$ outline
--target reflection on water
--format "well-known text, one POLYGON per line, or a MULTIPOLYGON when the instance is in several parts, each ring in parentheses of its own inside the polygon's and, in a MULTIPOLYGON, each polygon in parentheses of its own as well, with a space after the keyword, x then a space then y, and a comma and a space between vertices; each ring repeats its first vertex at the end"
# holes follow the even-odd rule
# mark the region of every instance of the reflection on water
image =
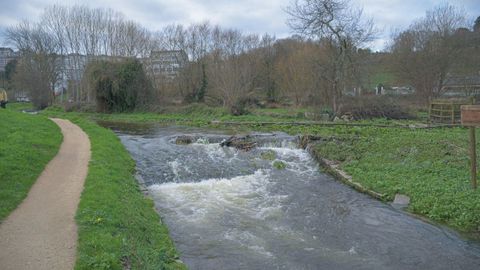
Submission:
POLYGON ((182 260, 192 269, 480 269, 480 248, 478 244, 463 241, 450 231, 422 222, 336 182, 329 176, 318 171, 317 166, 307 152, 295 148, 294 138, 279 134, 261 137, 260 147, 250 152, 244 152, 229 148, 221 148, 217 143, 229 136, 189 128, 167 127, 151 127, 140 132, 118 131, 118 135, 137 162, 139 180, 147 186, 159 212, 170 229, 171 236, 180 252, 182 260), (188 145, 178 145, 174 143, 176 136, 188 134, 195 138, 195 143, 188 145), (286 169, 280 171, 272 165, 276 160, 286 164, 286 169), (261 154, 268 151, 269 155, 269 159, 263 159, 261 154))

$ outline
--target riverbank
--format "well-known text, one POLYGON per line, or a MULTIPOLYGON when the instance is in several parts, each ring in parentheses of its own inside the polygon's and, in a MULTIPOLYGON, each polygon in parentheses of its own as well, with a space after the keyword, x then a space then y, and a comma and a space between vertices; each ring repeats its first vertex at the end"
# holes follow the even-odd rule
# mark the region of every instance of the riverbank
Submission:
MULTIPOLYGON (((338 162, 340 168, 352 176, 353 180, 368 189, 385 195, 386 200, 391 201, 398 192, 412 198, 407 211, 427 218, 435 222, 445 224, 463 232, 480 233, 480 190, 475 191, 470 188, 469 176, 468 137, 467 129, 461 128, 414 129, 391 127, 387 128, 350 126, 288 125, 288 121, 293 122, 306 120, 300 111, 280 109, 260 110, 249 115, 236 117, 225 114, 220 108, 194 107, 162 114, 148 113, 118 114, 82 114, 83 117, 99 120, 139 123, 170 123, 174 124, 223 128, 228 127, 221 124, 211 124, 216 120, 224 121, 247 122, 251 123, 233 126, 234 130, 243 131, 253 130, 262 131, 282 131, 292 134, 308 134, 325 138, 314 146, 317 154, 327 159, 338 162), (251 124, 255 122, 279 122, 266 125, 251 124)), ((392 121, 384 118, 360 122, 379 124, 386 126, 416 124, 422 124, 417 121, 392 121)))
POLYGON ((73 113, 54 113, 50 111, 43 114, 68 119, 82 128, 89 136, 91 143, 92 159, 76 216, 79 236, 75 269, 185 269, 184 265, 178 261, 178 255, 169 236, 167 227, 163 225, 158 215, 155 211, 152 201, 142 194, 134 176, 135 164, 119 140, 112 131, 101 127, 90 121, 73 113))
MULTIPOLYGON (((62 141, 62 135, 58 126, 44 116, 24 114, 18 111, 23 106, 12 106, 8 104, 6 109, 0 109, 0 218, 0 222, 6 218, 26 197, 32 185, 44 169, 47 164, 57 153, 62 141)), ((29 106, 28 103, 25 108, 29 106)))
POLYGON ((426 130, 410 130, 390 129, 381 131, 374 129, 367 128, 344 133, 340 140, 333 140, 320 143, 315 145, 315 152, 329 159, 340 161, 340 167, 366 188, 386 195, 387 200, 392 200, 397 193, 408 195, 411 199, 408 211, 428 218, 436 222, 443 223, 464 232, 480 233, 480 191, 471 189, 469 177, 468 138, 467 130, 461 128, 426 130))

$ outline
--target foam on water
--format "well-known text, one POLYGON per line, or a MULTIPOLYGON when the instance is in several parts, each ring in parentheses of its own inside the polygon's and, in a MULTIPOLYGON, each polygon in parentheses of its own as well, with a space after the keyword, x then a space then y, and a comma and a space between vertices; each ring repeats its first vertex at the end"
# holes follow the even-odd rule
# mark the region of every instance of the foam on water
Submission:
POLYGON ((208 140, 204 139, 200 139, 190 145, 190 146, 203 151, 209 158, 213 160, 216 159, 226 159, 230 160, 236 157, 237 152, 233 149, 221 147, 218 143, 208 143, 208 140))
POLYGON ((269 182, 268 171, 264 170, 257 170, 254 174, 235 177, 230 179, 209 179, 198 182, 180 183, 168 183, 150 186, 149 189, 155 200, 161 201, 165 208, 173 209, 186 219, 193 219, 197 222, 202 218, 215 217, 219 209, 239 211, 246 213, 252 211, 252 207, 263 206, 266 208, 276 204, 283 196, 273 196, 268 193, 269 182))
MULTIPOLYGON (((262 150, 267 150, 274 151, 277 157, 276 160, 284 162, 287 166, 286 169, 294 172, 300 175, 309 175, 317 171, 317 166, 316 164, 308 152, 302 149, 286 147, 273 147, 268 146, 264 147, 258 147, 262 150)), ((272 166, 275 160, 271 162, 272 166)))
POLYGON ((177 158, 173 161, 167 162, 171 168, 172 171, 174 175, 174 180, 177 181, 179 177, 179 170, 180 164, 177 158))

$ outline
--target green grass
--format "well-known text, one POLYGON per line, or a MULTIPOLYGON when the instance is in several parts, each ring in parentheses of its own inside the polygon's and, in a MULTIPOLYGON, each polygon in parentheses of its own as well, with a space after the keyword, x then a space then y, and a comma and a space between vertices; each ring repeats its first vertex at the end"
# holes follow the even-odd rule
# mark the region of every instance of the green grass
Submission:
MULTIPOLYGON (((219 107, 209 107, 202 104, 194 104, 176 108, 167 108, 161 113, 146 112, 126 113, 105 114, 97 113, 78 113, 78 115, 97 121, 97 120, 123 122, 134 122, 138 123, 159 122, 164 122, 171 123, 176 122, 183 123, 187 122, 194 125, 205 125, 214 120, 225 121, 235 121, 252 122, 259 121, 274 122, 297 121, 306 121, 304 115, 305 109, 286 109, 282 108, 276 109, 254 109, 248 114, 240 116, 232 116, 227 109, 219 107)), ((48 111, 53 112, 61 112, 64 110, 56 106, 56 108, 49 108, 48 111)))
MULTIPOLYGON (((9 106, 12 104, 7 104, 7 109, 0 109, 0 222, 10 214, 23 200, 27 195, 32 185, 48 163, 56 154, 62 141, 62 135, 60 130, 57 125, 43 116, 25 114, 16 111, 21 106, 9 106)), ((21 104, 25 107, 30 105, 21 104)))
POLYGON ((33 109, 33 107, 32 103, 20 102, 15 102, 11 103, 8 103, 6 107, 7 107, 7 109, 15 111, 21 111, 25 109, 33 109))
POLYGON ((169 236, 167 227, 161 223, 160 219, 154 208, 153 202, 142 194, 134 177, 135 163, 114 133, 93 123, 85 118, 73 113, 62 114, 51 110, 47 114, 69 119, 83 129, 89 136, 91 143, 92 156, 87 177, 77 213, 76 218, 79 229, 79 236, 76 265, 74 269, 122 269, 127 266, 133 269, 185 269, 184 265, 176 262, 177 253, 169 236))
POLYGON ((318 144, 315 149, 318 154, 329 159, 340 161, 343 169, 352 176, 354 180, 369 189, 386 194, 388 199, 392 200, 396 193, 406 194, 412 199, 408 211, 427 217, 434 221, 447 224, 462 231, 475 232, 480 232, 480 190, 473 191, 470 185, 468 147, 468 130, 460 128, 424 130, 386 129, 362 128, 361 129, 341 130, 335 135, 339 139, 318 144))

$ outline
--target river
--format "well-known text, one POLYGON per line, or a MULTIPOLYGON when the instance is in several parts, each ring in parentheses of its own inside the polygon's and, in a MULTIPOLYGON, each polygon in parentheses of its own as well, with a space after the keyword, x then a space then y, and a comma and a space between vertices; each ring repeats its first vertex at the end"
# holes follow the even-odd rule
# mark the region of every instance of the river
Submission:
POLYGON ((219 146, 219 142, 229 137, 223 132, 191 128, 150 126, 142 128, 110 125, 137 163, 137 179, 144 185, 155 202, 156 208, 169 230, 183 261, 193 270, 200 269, 394 269, 480 269, 480 244, 463 239, 449 229, 426 223, 392 207, 353 190, 320 171, 317 164, 305 150, 296 148, 295 138, 282 134, 257 134, 259 143, 257 148, 248 152, 219 146), (187 145, 176 145, 175 138, 186 134, 194 137, 194 143, 187 145), (277 160, 286 165, 285 169, 278 169, 273 165, 277 160))

